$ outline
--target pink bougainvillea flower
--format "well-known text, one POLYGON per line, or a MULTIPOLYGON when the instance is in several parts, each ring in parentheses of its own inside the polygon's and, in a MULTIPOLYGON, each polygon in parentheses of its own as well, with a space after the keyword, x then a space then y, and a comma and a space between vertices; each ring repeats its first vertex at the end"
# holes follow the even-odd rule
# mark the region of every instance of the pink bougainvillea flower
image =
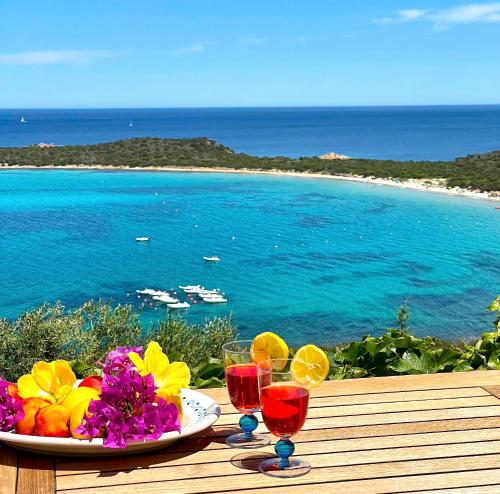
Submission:
POLYGON ((16 422, 24 417, 24 412, 21 400, 14 397, 9 393, 9 382, 5 381, 0 378, 0 431, 4 432, 8 432, 12 430, 16 422))
POLYGON ((156 439, 166 432, 175 431, 180 432, 180 424, 179 413, 176 406, 168 403, 163 399, 157 397, 153 375, 149 374, 142 376, 127 355, 131 352, 138 354, 142 353, 140 348, 126 349, 122 348, 109 353, 104 362, 101 399, 92 401, 89 406, 88 413, 84 415, 81 425, 77 428, 76 433, 94 437, 103 436, 103 446, 113 448, 123 448, 131 441, 148 441, 156 439))

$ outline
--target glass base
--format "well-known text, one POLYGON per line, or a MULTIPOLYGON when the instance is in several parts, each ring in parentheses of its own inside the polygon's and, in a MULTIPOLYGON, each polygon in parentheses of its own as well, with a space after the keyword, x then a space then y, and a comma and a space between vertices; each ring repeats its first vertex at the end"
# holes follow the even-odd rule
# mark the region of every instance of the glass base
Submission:
POLYGON ((285 468, 280 467, 280 458, 271 458, 260 463, 259 468, 260 472, 271 477, 284 478, 289 478, 298 477, 307 474, 311 470, 311 466, 308 462, 298 459, 293 458, 289 460, 289 465, 285 468))
POLYGON ((247 449, 258 448, 266 446, 271 443, 271 437, 266 434, 252 434, 251 438, 244 433, 238 433, 230 436, 226 438, 226 444, 233 448, 242 448, 247 449))

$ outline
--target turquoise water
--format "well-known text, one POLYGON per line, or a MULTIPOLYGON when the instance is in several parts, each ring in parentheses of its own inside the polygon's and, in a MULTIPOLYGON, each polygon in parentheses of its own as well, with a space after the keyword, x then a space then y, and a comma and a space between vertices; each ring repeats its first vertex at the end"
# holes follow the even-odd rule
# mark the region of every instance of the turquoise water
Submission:
MULTIPOLYGON (((59 300, 71 307, 96 297, 137 304, 141 301, 126 294, 145 287, 168 289, 181 284, 198 284, 220 288, 227 293, 229 304, 220 307, 192 306, 185 314, 189 320, 200 321, 207 317, 232 313, 244 336, 268 329, 278 331, 293 342, 313 341, 325 343, 348 340, 368 332, 376 333, 395 322, 395 312, 406 297, 410 297, 411 324, 416 333, 454 338, 475 336, 489 327, 491 316, 483 309, 500 291, 500 213, 491 202, 371 185, 307 178, 221 174, 73 171, 11 171, 0 171, 0 314, 11 318, 39 303, 59 300), (217 265, 203 262, 203 255, 217 255, 223 259, 217 265), (133 238, 144 235, 153 237, 149 244, 138 244, 133 238)), ((145 322, 164 316, 164 312, 147 306, 143 315, 145 322)))

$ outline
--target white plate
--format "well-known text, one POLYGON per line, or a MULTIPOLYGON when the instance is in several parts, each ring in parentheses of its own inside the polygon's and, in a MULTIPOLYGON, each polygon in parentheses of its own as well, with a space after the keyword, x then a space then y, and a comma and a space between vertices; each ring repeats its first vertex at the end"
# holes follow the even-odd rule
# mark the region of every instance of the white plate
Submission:
POLYGON ((97 438, 90 440, 82 440, 71 438, 57 438, 33 436, 0 431, 0 441, 12 447, 41 454, 73 456, 118 455, 138 453, 160 449, 172 444, 182 437, 186 437, 207 429, 217 421, 221 412, 219 407, 213 399, 195 390, 182 389, 183 409, 183 422, 180 433, 176 432, 169 432, 164 434, 158 439, 154 441, 135 442, 122 449, 108 448, 103 448, 103 439, 97 438))

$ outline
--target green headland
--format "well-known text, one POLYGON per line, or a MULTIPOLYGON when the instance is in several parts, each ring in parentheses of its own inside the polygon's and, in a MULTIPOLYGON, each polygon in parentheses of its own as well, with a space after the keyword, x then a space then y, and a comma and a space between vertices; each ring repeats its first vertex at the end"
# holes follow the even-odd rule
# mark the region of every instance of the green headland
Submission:
POLYGON ((368 177, 398 181, 417 180, 427 182, 429 186, 439 186, 494 193, 500 191, 500 151, 464 156, 451 161, 400 161, 352 158, 346 159, 323 159, 319 157, 306 157, 295 159, 283 156, 267 157, 258 157, 243 153, 237 153, 225 146, 207 138, 177 139, 143 138, 135 138, 108 143, 68 146, 36 145, 25 147, 0 147, 0 163, 4 166, 56 167, 73 166, 129 168, 168 168, 172 167, 187 168, 224 168, 238 170, 294 172, 342 176, 368 177))

